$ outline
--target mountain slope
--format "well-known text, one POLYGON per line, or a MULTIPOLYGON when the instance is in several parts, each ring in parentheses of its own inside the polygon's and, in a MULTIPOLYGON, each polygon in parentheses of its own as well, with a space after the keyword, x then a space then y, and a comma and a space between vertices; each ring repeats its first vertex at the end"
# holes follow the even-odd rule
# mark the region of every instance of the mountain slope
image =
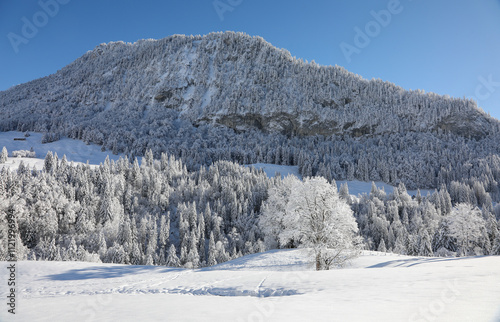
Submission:
POLYGON ((407 91, 393 84, 376 80, 366 80, 337 66, 326 67, 293 58, 286 50, 278 49, 260 38, 232 32, 197 36, 176 35, 159 40, 140 40, 133 44, 120 42, 99 45, 55 74, 0 92, 0 130, 36 131, 46 133, 43 140, 49 142, 64 136, 102 145, 102 149, 133 156, 144 155, 149 148, 157 158, 163 151, 182 159, 190 170, 220 160, 231 160, 241 164, 262 163, 298 165, 301 176, 320 175, 341 180, 381 181, 394 185, 403 182, 410 188, 435 188, 453 181, 466 181, 472 187, 474 181, 481 181, 487 192, 493 192, 493 199, 500 198, 500 145, 500 122, 490 117, 477 108, 475 102, 419 91, 407 91))
POLYGON ((421 132, 446 131, 460 135, 481 138, 498 130, 498 123, 478 110, 474 102, 415 91, 407 91, 390 83, 377 80, 368 81, 337 66, 324 67, 292 58, 289 52, 274 47, 259 37, 252 37, 239 33, 211 33, 206 36, 174 36, 159 40, 142 40, 133 44, 120 42, 102 44, 53 75, 17 86, 0 94, 0 111, 4 116, 0 124, 3 130, 21 126, 49 129, 53 127, 63 129, 99 123, 101 118, 112 117, 135 123, 151 114, 164 119, 172 111, 178 112, 180 116, 196 125, 204 123, 219 123, 238 130, 253 128, 290 135, 341 134, 360 135, 414 131, 421 132))

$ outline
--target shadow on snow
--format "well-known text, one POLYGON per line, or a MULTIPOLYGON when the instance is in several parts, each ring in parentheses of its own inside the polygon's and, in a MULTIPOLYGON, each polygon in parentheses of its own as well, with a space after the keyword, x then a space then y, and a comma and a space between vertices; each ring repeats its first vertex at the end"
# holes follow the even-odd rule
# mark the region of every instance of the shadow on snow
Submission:
POLYGON ((56 280, 60 281, 69 280, 102 279, 117 278, 129 275, 134 275, 152 272, 159 273, 172 273, 185 271, 184 269, 178 268, 169 268, 154 266, 148 266, 132 265, 128 266, 125 265, 121 266, 96 266, 79 269, 73 269, 63 273, 50 275, 45 276, 50 280, 56 280))
POLYGON ((454 261, 468 259, 473 259, 485 257, 486 256, 477 256, 473 257, 458 257, 460 258, 455 257, 449 258, 439 257, 417 258, 406 259, 389 261, 377 264, 367 267, 368 268, 381 268, 390 266, 395 267, 410 267, 418 265, 438 262, 449 261, 454 261))

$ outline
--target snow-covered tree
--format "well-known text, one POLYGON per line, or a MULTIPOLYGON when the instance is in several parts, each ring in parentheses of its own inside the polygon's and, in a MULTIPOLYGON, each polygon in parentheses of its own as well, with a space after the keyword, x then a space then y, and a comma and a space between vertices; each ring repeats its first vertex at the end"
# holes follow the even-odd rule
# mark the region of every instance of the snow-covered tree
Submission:
POLYGON ((419 251, 419 255, 422 256, 432 256, 433 254, 431 243, 431 239, 427 231, 425 230, 422 231, 420 235, 421 235, 420 243, 419 247, 420 247, 419 251))
POLYGON ((297 241, 300 247, 312 248, 314 252, 316 269, 329 269, 332 265, 341 266, 348 260, 358 255, 359 250, 358 227, 351 210, 344 200, 340 199, 336 188, 321 177, 307 178, 302 182, 297 181, 292 185, 289 201, 286 208, 286 214, 283 219, 284 229, 279 235, 280 244, 285 245, 292 241, 297 241))
POLYGON ((500 236, 497 236, 494 241, 492 245, 492 248, 491 255, 500 255, 500 236))
POLYGON ((0 154, 0 163, 6 163, 8 158, 8 152, 5 146, 2 149, 2 150, 0 154))
POLYGON ((381 239, 380 243, 378 247, 377 251, 382 252, 387 252, 387 250, 384 239, 381 239))
POLYGON ((200 259, 197 246, 198 242, 195 234, 193 232, 190 237, 189 244, 189 248, 186 261, 185 267, 190 268, 198 268, 200 265, 200 259))
POLYGON ((339 196, 343 199, 347 201, 349 204, 351 201, 351 200, 347 183, 342 183, 340 186, 339 192, 339 196))
POLYGON ((261 230, 264 235, 264 241, 268 249, 291 247, 297 246, 297 240, 289 239, 283 244, 280 240, 279 235, 286 229, 284 219, 286 217, 288 209, 287 209, 293 187, 300 182, 298 178, 294 176, 286 176, 281 182, 270 188, 268 193, 269 195, 263 206, 262 213, 259 219, 259 225, 261 230))
POLYGON ((170 248, 169 248, 167 257, 166 262, 166 266, 173 267, 179 267, 180 265, 180 261, 176 253, 176 250, 175 245, 171 244, 170 248))
POLYGON ((451 214, 444 218, 444 223, 448 228, 448 235, 455 243, 458 254, 463 256, 468 255, 478 255, 482 254, 482 248, 487 238, 485 222, 479 209, 469 204, 465 204, 461 203, 452 209, 451 214))
POLYGON ((55 163, 56 162, 54 157, 51 151, 48 151, 44 160, 44 165, 43 170, 46 172, 51 172, 55 167, 56 166, 55 163))
POLYGON ((213 234, 211 231, 210 236, 208 248, 208 257, 207 264, 208 266, 212 266, 217 264, 216 255, 216 247, 213 234))

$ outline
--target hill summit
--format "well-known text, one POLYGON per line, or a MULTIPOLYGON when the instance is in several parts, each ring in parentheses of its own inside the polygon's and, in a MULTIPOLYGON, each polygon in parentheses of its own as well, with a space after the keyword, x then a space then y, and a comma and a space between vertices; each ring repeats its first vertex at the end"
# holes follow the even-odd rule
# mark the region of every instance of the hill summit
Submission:
POLYGON ((459 135, 480 138, 498 130, 498 123, 477 109, 476 102, 417 91, 407 91, 391 83, 378 80, 366 80, 338 66, 321 66, 294 58, 288 51, 274 47, 260 37, 251 37, 243 33, 225 32, 199 36, 176 35, 159 40, 140 40, 134 43, 115 42, 101 44, 55 74, 20 85, 0 93, 1 129, 6 130, 25 128, 69 132, 76 128, 98 127, 111 118, 123 124, 136 126, 151 114, 160 119, 173 112, 182 120, 186 120, 197 126, 201 124, 220 124, 239 131, 253 128, 272 133, 277 132, 291 136, 346 134, 357 137, 367 135, 413 131, 420 132, 449 132, 459 135))

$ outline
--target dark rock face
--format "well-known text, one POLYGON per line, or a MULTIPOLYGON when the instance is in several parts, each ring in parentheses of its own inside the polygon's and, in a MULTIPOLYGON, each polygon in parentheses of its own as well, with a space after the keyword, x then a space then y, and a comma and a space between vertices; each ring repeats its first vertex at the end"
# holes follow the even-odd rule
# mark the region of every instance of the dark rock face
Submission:
POLYGON ((446 132, 451 132, 458 135, 466 137, 471 137, 477 139, 481 139, 489 135, 490 133, 489 129, 494 125, 492 121, 488 119, 484 118, 479 115, 470 113, 469 115, 453 115, 441 120, 436 127, 446 132))
POLYGON ((279 113, 263 116, 263 115, 247 113, 243 115, 226 115, 215 119, 215 122, 236 130, 241 131, 250 128, 255 128, 268 133, 280 133, 289 136, 299 135, 297 136, 320 135, 327 135, 338 134, 339 130, 335 121, 327 121, 320 123, 317 118, 310 120, 305 120, 300 123, 296 120, 300 118, 296 115, 292 115, 285 113, 279 113))

